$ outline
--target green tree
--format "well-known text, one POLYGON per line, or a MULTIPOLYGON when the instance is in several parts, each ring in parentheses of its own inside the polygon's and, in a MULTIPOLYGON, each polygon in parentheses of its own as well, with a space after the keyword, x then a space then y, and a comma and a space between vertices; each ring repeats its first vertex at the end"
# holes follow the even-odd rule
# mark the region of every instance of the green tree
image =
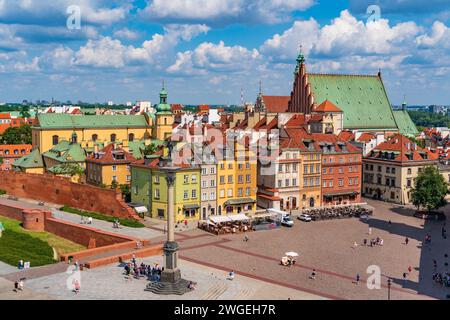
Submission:
POLYGON ((413 204, 419 209, 423 208, 427 209, 428 213, 446 205, 445 197, 448 192, 448 185, 443 176, 439 172, 437 168, 433 166, 429 166, 424 169, 418 176, 415 182, 415 186, 412 191, 411 195, 413 204))
POLYGON ((146 156, 154 154, 158 149, 154 144, 150 144, 147 146, 146 147, 144 151, 144 155, 146 155, 146 156))
POLYGON ((126 202, 130 202, 131 200, 131 189, 129 185, 127 184, 123 184, 119 186, 122 193, 122 195, 126 202))
POLYGON ((0 143, 5 144, 31 144, 32 142, 32 133, 31 126, 27 124, 26 124, 19 127, 13 127, 7 128, 3 134, 0 138, 0 143))
POLYGON ((67 175, 73 176, 78 175, 82 175, 84 172, 84 168, 79 165, 80 164, 70 163, 65 163, 60 165, 61 173, 67 175))
POLYGON ((112 180, 111 185, 111 189, 117 189, 118 188, 118 184, 116 180, 112 180))

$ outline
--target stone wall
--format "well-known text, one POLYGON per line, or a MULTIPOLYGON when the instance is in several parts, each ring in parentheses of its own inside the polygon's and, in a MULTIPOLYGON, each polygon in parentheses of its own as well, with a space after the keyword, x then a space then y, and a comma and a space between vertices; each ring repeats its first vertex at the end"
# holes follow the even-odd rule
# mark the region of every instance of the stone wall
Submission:
POLYGON ((139 217, 132 208, 128 207, 122 199, 120 192, 114 190, 95 187, 90 185, 74 183, 67 178, 52 175, 30 174, 11 172, 0 172, 0 182, 2 189, 6 190, 8 194, 18 197, 26 198, 58 204, 65 205, 84 210, 98 212, 107 215, 124 218, 130 218, 139 219, 139 217))
POLYGON ((25 209, 19 206, 7 205, 0 204, 0 215, 1 215, 7 218, 15 220, 22 221, 22 211, 25 209))

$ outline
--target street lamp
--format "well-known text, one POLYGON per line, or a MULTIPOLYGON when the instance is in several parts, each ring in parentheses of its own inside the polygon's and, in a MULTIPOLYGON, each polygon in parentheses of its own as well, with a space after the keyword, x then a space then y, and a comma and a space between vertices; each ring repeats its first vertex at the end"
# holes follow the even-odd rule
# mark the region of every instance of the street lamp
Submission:
POLYGON ((388 285, 387 283, 388 287, 388 300, 390 300, 390 296, 391 286, 391 280, 389 277, 388 281, 388 285))

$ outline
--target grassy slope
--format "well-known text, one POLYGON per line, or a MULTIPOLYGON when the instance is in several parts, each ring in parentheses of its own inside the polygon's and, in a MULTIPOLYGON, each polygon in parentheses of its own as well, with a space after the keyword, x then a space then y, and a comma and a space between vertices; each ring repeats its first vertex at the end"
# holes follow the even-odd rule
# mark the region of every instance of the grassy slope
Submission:
POLYGON ((11 265, 16 266, 19 260, 30 261, 32 266, 39 266, 54 263, 53 256, 53 246, 59 254, 79 251, 87 248, 50 233, 44 232, 34 232, 28 231, 22 228, 19 221, 9 219, 0 216, 0 220, 6 230, 3 232, 3 236, 0 240, 0 260, 11 265))

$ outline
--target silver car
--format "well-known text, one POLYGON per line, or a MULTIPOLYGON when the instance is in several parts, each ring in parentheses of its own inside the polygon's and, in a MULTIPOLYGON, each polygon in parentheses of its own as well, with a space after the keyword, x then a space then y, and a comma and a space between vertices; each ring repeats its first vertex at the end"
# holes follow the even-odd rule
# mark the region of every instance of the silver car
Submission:
POLYGON ((312 221, 312 217, 310 215, 304 214, 302 214, 298 216, 298 219, 305 222, 309 222, 312 221))

